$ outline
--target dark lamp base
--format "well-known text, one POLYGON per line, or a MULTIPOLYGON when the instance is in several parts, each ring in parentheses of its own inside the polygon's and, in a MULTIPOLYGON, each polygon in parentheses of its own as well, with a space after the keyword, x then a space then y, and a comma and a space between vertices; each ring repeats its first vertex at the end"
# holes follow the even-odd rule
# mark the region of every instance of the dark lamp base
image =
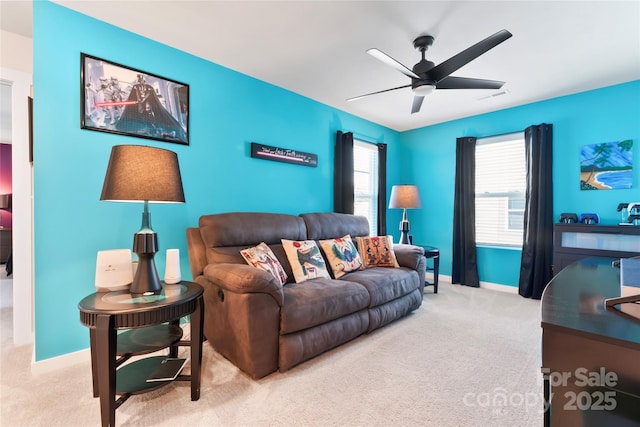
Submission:
POLYGON ((155 265, 154 256, 158 249, 157 237, 156 233, 135 233, 134 238, 133 250, 138 256, 138 266, 130 291, 131 294, 159 294, 162 290, 162 285, 155 265))
POLYGON ((400 237, 399 245, 400 244, 411 244, 411 242, 409 238, 408 233, 407 231, 402 231, 400 237))
POLYGON ((401 232, 399 244, 411 244, 410 238, 409 238, 408 234, 410 227, 409 223, 410 222, 405 219, 403 219, 400 223, 399 229, 401 232))

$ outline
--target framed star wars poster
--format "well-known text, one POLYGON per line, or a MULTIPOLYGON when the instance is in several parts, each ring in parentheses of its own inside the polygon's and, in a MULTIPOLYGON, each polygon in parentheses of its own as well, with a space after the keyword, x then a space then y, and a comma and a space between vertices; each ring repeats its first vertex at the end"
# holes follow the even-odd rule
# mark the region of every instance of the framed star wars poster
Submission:
POLYGON ((189 145, 189 85, 150 73, 121 65, 83 53, 81 53, 81 128, 91 130, 145 138, 186 145, 189 145))

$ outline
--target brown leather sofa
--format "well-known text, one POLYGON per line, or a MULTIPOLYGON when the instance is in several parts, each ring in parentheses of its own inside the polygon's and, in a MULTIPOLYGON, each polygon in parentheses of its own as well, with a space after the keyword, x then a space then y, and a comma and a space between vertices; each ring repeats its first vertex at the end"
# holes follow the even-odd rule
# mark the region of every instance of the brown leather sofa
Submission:
POLYGON ((187 228, 188 255, 194 281, 203 286, 205 306, 204 335, 215 349, 251 377, 260 378, 277 370, 283 372, 300 363, 366 333, 370 332, 406 315, 421 306, 426 263, 422 247, 395 244, 394 250, 400 268, 375 267, 348 273, 338 280, 319 278, 296 284, 280 240, 321 240, 342 237, 348 234, 355 238, 369 235, 368 220, 363 217, 334 213, 314 213, 297 216, 271 213, 224 213, 201 216, 198 228, 187 228), (247 265, 239 251, 256 245, 264 241, 278 258, 289 278, 283 287, 269 272, 247 265))

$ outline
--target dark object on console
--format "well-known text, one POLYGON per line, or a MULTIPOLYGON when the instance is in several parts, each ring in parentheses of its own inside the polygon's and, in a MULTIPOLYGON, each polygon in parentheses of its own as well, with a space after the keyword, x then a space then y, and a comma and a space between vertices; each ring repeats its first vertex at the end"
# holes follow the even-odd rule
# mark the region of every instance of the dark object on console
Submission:
POLYGON ((599 218, 597 214, 593 213, 582 213, 580 217, 580 222, 584 224, 598 224, 599 222, 599 218))
POLYGON ((560 222, 563 223, 576 223, 578 222, 578 218, 577 214, 573 213, 561 213, 560 218, 560 222))
POLYGON ((640 224, 640 215, 630 215, 628 219, 628 222, 631 224, 636 225, 640 224))

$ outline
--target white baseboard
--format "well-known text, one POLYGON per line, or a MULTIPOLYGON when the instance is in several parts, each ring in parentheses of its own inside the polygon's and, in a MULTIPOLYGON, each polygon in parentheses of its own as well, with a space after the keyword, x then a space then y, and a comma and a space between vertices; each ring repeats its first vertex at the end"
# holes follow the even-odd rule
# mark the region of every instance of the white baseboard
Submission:
POLYGON ((80 363, 90 362, 91 359, 90 350, 88 349, 78 351, 40 361, 32 361, 31 368, 31 372, 36 375, 48 373, 63 368, 74 366, 80 363))
MULTIPOLYGON (((35 362, 35 351, 32 355, 31 373, 37 375, 47 373, 68 367, 74 366, 80 363, 91 362, 91 353, 89 348, 40 361, 35 362)), ((183 340, 190 340, 190 323, 184 323, 180 325, 183 329, 183 340)), ((165 348, 153 353, 143 355, 135 356, 130 361, 136 360, 136 358, 147 357, 151 355, 163 355, 169 351, 165 348)))
MULTIPOLYGON (((514 294, 518 294, 518 287, 511 286, 507 285, 481 281, 480 284, 480 288, 500 291, 514 294)), ((451 276, 443 275, 439 275, 439 281, 451 284, 451 276)))
POLYGON ((482 288, 504 292, 515 294, 518 294, 518 287, 511 286, 502 284, 498 284, 489 282, 482 282, 481 280, 480 285, 481 289, 482 288))

